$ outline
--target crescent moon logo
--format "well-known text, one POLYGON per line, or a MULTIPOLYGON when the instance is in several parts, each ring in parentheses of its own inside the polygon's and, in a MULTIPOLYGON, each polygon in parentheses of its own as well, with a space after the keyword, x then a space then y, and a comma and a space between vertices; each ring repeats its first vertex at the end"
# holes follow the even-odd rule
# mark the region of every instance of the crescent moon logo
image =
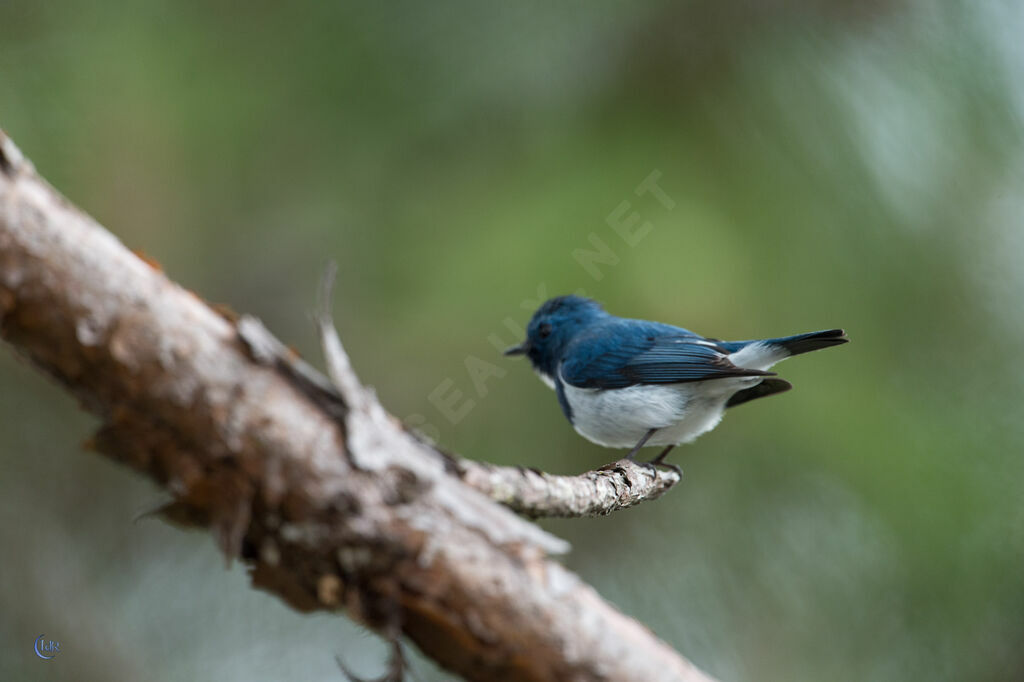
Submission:
POLYGON ((53 654, 49 656, 43 654, 40 650, 40 643, 44 636, 42 633, 35 641, 34 646, 34 650, 37 656, 42 659, 49 660, 54 658, 53 654))

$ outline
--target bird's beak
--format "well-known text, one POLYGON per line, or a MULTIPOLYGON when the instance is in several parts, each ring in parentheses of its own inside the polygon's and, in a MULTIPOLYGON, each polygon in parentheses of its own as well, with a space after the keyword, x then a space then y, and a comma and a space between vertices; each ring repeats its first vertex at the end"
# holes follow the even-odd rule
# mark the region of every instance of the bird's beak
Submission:
POLYGON ((506 356, 511 356, 522 355, 527 353, 529 349, 528 340, 521 343, 521 344, 507 348, 502 352, 506 356))

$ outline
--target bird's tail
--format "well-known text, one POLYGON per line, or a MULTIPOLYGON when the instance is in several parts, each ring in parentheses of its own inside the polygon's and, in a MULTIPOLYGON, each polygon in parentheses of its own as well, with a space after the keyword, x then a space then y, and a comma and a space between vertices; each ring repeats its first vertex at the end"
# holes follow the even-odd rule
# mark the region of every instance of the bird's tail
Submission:
POLYGON ((762 343, 780 347, 788 352, 790 356, 796 355, 820 349, 843 344, 849 341, 843 329, 831 329, 833 330, 820 331, 773 339, 765 339, 762 343))

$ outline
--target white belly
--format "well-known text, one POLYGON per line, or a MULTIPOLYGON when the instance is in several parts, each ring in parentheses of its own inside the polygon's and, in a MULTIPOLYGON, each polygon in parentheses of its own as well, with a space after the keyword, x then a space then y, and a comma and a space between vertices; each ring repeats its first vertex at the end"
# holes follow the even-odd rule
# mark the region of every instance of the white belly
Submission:
POLYGON ((691 442, 702 434, 714 428, 722 418, 726 401, 737 391, 760 383, 761 377, 742 377, 663 385, 640 385, 619 389, 583 389, 565 385, 565 396, 572 410, 574 428, 587 439, 602 446, 617 448, 631 448, 652 428, 658 429, 646 444, 664 446, 691 442))

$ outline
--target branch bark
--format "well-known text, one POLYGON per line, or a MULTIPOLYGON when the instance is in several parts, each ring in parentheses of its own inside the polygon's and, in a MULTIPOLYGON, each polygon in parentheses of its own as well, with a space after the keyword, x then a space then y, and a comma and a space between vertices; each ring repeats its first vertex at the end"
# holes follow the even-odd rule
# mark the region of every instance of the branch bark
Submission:
MULTIPOLYGON (((409 434, 356 379, 339 344, 331 356, 333 386, 312 370, 283 369, 273 336, 252 331, 244 320, 218 312, 142 260, 43 181, 6 136, 0 133, 0 333, 15 349, 73 393, 103 424, 92 441, 94 448, 152 477, 175 497, 162 513, 173 522, 209 527, 226 555, 243 559, 256 586, 274 593, 299 610, 341 610, 381 632, 397 627, 438 663, 471 680, 710 680, 641 625, 608 606, 593 589, 547 556, 568 550, 567 544, 491 501, 463 479, 491 492, 502 486, 480 484, 479 465, 451 464, 434 448, 409 434)), ((613 475, 599 476, 594 486, 607 486, 613 475)), ((541 508, 523 500, 520 509, 541 508)))
POLYGON ((680 481, 679 475, 673 471, 660 470, 626 459, 619 460, 601 469, 574 476, 554 475, 532 469, 499 466, 456 457, 453 461, 454 472, 467 484, 516 512, 532 518, 549 517, 582 517, 603 516, 659 497, 680 481))

